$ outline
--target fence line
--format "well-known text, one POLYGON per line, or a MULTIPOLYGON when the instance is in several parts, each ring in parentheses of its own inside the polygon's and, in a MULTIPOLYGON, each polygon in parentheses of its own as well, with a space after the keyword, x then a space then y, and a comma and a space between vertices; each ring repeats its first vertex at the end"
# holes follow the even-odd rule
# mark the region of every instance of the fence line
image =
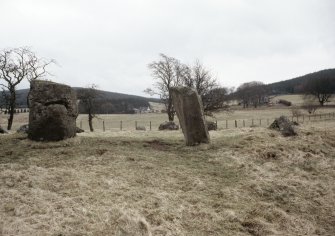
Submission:
MULTIPOLYGON (((95 121, 93 125, 94 129, 105 131, 112 131, 135 130, 157 130, 162 121, 151 121, 153 120, 146 121, 115 121, 99 119, 95 121), (131 122, 134 122, 132 126, 131 122)), ((243 128, 248 127, 268 127, 276 118, 259 118, 257 119, 253 118, 251 119, 229 119, 217 120, 215 121, 217 129, 243 128)), ((332 119, 335 119, 335 112, 331 113, 328 113, 311 115, 291 116, 288 118, 293 122, 302 123, 318 121, 324 121, 332 119)), ((82 130, 83 129, 89 130, 88 126, 88 122, 83 122, 83 118, 82 120, 76 122, 82 130)))

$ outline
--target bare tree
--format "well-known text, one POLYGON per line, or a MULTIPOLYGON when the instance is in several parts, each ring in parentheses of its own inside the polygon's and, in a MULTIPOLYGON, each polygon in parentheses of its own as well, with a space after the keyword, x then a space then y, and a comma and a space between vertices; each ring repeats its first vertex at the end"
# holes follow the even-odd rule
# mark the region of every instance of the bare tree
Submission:
POLYGON ((194 65, 190 70, 188 66, 184 66, 183 83, 185 86, 192 87, 197 91, 202 100, 204 108, 204 111, 208 114, 215 110, 222 109, 227 109, 228 105, 225 102, 228 92, 228 88, 220 87, 218 81, 211 74, 210 70, 206 69, 204 65, 197 59, 194 65))
POLYGON ((292 114, 293 117, 298 117, 303 115, 302 111, 298 108, 300 107, 292 107, 290 110, 292 114))
POLYGON ((9 116, 7 129, 10 130, 12 126, 16 105, 16 89, 17 85, 21 83, 25 78, 29 81, 42 78, 49 74, 46 69, 48 65, 55 62, 52 60, 46 60, 42 58, 38 58, 30 49, 26 47, 21 48, 7 49, 0 51, 0 86, 9 93, 8 98, 6 99, 9 116))
POLYGON ((308 97, 312 96, 316 98, 321 106, 325 106, 323 105, 328 102, 332 95, 335 91, 335 78, 331 78, 328 74, 324 73, 319 75, 321 77, 313 78, 310 79, 305 83, 304 88, 305 96, 308 97))
POLYGON ((96 116, 96 104, 95 100, 97 99, 99 94, 97 89, 97 85, 93 84, 88 86, 86 87, 88 88, 83 88, 78 90, 77 92, 78 96, 78 99, 80 99, 80 103, 79 105, 83 107, 84 111, 88 114, 88 121, 91 133, 92 132, 94 131, 93 124, 93 120, 96 116))
POLYGON ((218 87, 210 90, 204 94, 203 93, 202 99, 205 113, 208 115, 212 115, 212 112, 215 111, 220 110, 229 111, 230 107, 227 103, 227 97, 229 92, 227 88, 223 87, 218 87))
POLYGON ((202 96, 204 95, 213 89, 214 89, 218 87, 218 83, 215 78, 214 79, 210 72, 210 71, 205 68, 201 62, 197 59, 193 68, 193 81, 194 87, 197 91, 200 96, 202 96))
POLYGON ((319 102, 316 102, 315 99, 311 99, 307 97, 304 97, 304 102, 302 106, 302 108, 306 110, 309 114, 314 114, 319 107, 320 107, 319 102))
POLYGON ((247 108, 251 105, 255 107, 256 108, 261 104, 265 102, 265 98, 267 94, 267 87, 261 82, 257 81, 254 81, 250 82, 244 83, 237 88, 236 95, 238 99, 240 99, 243 105, 243 108, 247 108))
POLYGON ((152 75, 155 80, 154 86, 157 90, 149 89, 144 90, 151 95, 156 94, 160 96, 160 98, 164 104, 167 112, 169 121, 173 121, 174 119, 175 111, 173 107, 172 99, 170 89, 175 86, 181 85, 182 73, 182 67, 178 60, 172 57, 170 57, 164 54, 160 54, 160 60, 152 62, 148 66, 151 71, 152 71, 152 75))
POLYGON ((172 57, 169 57, 163 54, 160 54, 161 60, 149 64, 149 68, 151 69, 156 80, 155 86, 157 91, 149 88, 143 91, 151 95, 158 94, 165 105, 168 116, 170 121, 173 121, 175 112, 173 108, 172 101, 170 94, 170 87, 181 85, 194 88, 202 99, 205 112, 208 114, 215 110, 228 108, 228 106, 225 102, 228 92, 227 88, 220 87, 216 79, 214 78, 209 70, 205 68, 203 64, 197 59, 193 67, 182 63, 178 60, 172 57))

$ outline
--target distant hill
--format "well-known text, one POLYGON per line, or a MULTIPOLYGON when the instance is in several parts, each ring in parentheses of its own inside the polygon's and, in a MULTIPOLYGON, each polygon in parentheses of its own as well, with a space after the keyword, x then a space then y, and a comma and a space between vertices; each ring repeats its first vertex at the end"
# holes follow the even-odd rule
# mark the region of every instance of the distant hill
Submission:
POLYGON ((333 77, 335 81, 335 69, 325 69, 327 70, 322 70, 317 72, 311 73, 306 75, 291 79, 270 84, 268 84, 270 92, 273 94, 297 94, 302 93, 302 88, 306 81, 310 79, 316 78, 320 78, 322 76, 333 77))
MULTIPOLYGON (((98 90, 99 94, 99 101, 102 103, 103 107, 101 111, 98 111, 98 113, 127 113, 131 112, 135 108, 146 107, 150 106, 149 102, 158 102, 161 100, 154 98, 150 98, 139 96, 119 93, 100 90, 98 90)), ((22 89, 17 91, 17 108, 23 108, 27 107, 27 97, 30 89, 22 89)), ((77 91, 84 88, 77 87, 72 88, 77 91)))

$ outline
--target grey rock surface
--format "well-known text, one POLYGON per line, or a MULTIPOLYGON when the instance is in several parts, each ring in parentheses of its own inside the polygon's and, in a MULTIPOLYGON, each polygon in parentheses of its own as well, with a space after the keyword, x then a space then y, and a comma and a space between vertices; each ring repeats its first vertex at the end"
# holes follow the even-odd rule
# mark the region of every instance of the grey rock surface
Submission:
POLYGON ((212 121, 206 121, 206 123, 208 131, 215 130, 217 130, 217 123, 212 121))
POLYGON ((174 107, 176 111, 185 139, 187 146, 191 146, 196 145, 202 143, 209 143, 210 139, 204 115, 203 109, 202 102, 200 97, 194 89, 187 87, 171 87, 171 93, 174 107))
POLYGON ((17 133, 28 133, 29 129, 29 125, 27 124, 20 126, 18 130, 17 128, 17 133))
POLYGON ((164 123, 160 124, 159 129, 160 130, 179 130, 179 126, 172 121, 165 121, 164 123))
POLYGON ((37 80, 31 82, 28 99, 30 111, 29 116, 29 126, 28 137, 33 140, 42 141, 57 141, 76 136, 76 119, 78 115, 77 100, 75 91, 70 87, 66 85, 51 82, 47 81, 37 80))

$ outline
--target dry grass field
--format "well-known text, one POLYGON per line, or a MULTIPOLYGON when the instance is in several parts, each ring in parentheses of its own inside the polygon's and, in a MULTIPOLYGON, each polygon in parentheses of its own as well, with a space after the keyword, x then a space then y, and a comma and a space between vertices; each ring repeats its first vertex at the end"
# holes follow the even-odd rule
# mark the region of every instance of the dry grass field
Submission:
MULTIPOLYGON (((208 117, 209 120, 217 120, 219 129, 226 129, 226 120, 228 120, 228 128, 234 128, 235 126, 234 122, 236 121, 239 128, 243 127, 243 119, 245 123, 245 127, 249 127, 252 126, 252 120, 254 120, 254 126, 268 127, 268 123, 270 123, 276 118, 282 115, 285 115, 291 118, 292 114, 290 108, 284 107, 277 108, 242 109, 227 113, 225 112, 216 113, 214 118, 208 117)), ((151 127, 153 131, 157 130, 160 124, 167 120, 167 114, 157 113, 147 113, 143 114, 121 114, 99 115, 93 121, 93 126, 96 131, 103 131, 103 122, 105 125, 105 130, 108 132, 120 131, 121 120, 122 122, 122 131, 131 131, 135 130, 135 124, 146 127, 146 130, 150 130, 150 121, 151 123, 151 127)), ((310 121, 320 120, 320 113, 322 116, 322 120, 329 119, 334 119, 333 114, 335 111, 335 107, 329 107, 327 108, 319 109, 314 116, 310 117, 310 121), (330 118, 325 115, 331 113, 332 115, 330 118)), ((14 131, 20 127, 20 126, 28 123, 28 113, 20 113, 15 115, 13 129, 14 131)), ((77 119, 77 126, 81 127, 85 130, 89 130, 87 115, 80 114, 77 119)), ((0 115, 0 125, 5 128, 7 124, 7 119, 5 115, 0 115)), ((300 110, 305 117, 305 122, 309 122, 309 115, 305 110, 300 110)), ((177 116, 175 117, 175 122, 179 124, 177 116)), ((300 117, 300 121, 302 121, 302 117, 300 117)))
MULTIPOLYGON (((304 101, 304 95, 280 95, 272 97, 271 101, 274 103, 279 100, 281 99, 289 101, 295 106, 299 106, 303 105, 304 101)), ((327 104, 328 105, 335 105, 335 97, 333 96, 332 96, 327 104)))
MULTIPOLYGON (((278 133, 263 127, 241 128, 215 131, 211 131, 211 144, 202 145, 195 147, 184 147, 182 132, 139 131, 129 130, 124 131, 83 133, 74 138, 59 142, 33 142, 21 134, 0 135, 0 235, 175 235, 335 235, 335 120, 319 122, 307 122, 298 126, 298 136, 285 138, 278 133)), ((26 115, 22 114, 16 117, 16 127, 28 120, 26 115)))
MULTIPOLYGON (((233 128, 235 119, 238 123, 238 127, 242 127, 243 119, 245 122, 245 126, 252 126, 252 119, 254 119, 254 125, 265 127, 276 118, 282 115, 292 116, 291 108, 283 107, 278 108, 240 109, 229 113, 223 112, 216 113, 214 118, 208 117, 209 120, 217 120, 219 129, 226 129, 226 120, 228 120, 228 128, 233 128), (259 119, 262 119, 260 126, 259 119)), ((94 126, 96 130, 103 131, 103 121, 105 124, 105 129, 108 131, 120 131, 120 123, 122 120, 122 129, 128 131, 135 130, 135 122, 139 126, 145 126, 147 130, 150 130, 150 121, 152 130, 157 130, 160 124, 167 120, 167 114, 158 113, 149 113, 145 114, 135 114, 131 115, 125 114, 99 115, 97 119, 94 120, 94 126)), ((80 115, 77 119, 77 125, 82 124, 82 128, 85 130, 89 130, 87 118, 87 115, 80 115)), ((316 113, 317 117, 311 117, 311 120, 318 119, 320 114, 327 114, 335 112, 335 108, 325 108, 323 109, 319 109, 316 113)), ((308 112, 301 110, 302 114, 305 115, 306 123, 308 120, 308 112)), ((175 117, 176 123, 179 123, 177 117, 175 117)))

